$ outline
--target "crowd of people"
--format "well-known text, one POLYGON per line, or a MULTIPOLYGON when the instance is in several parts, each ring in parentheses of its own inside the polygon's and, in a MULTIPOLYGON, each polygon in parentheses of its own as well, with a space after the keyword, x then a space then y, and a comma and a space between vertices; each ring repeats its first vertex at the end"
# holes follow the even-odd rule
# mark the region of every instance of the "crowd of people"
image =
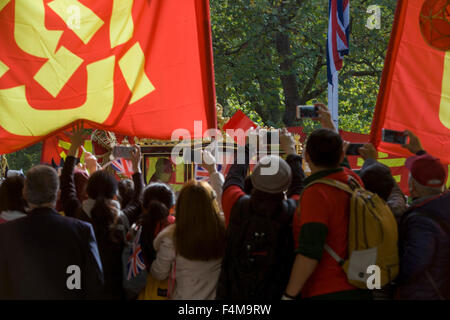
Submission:
POLYGON ((71 134, 71 146, 60 173, 49 165, 38 165, 29 170, 25 176, 18 174, 7 178, 0 184, 0 299, 199 299, 238 300, 347 299, 450 299, 450 192, 446 190, 447 172, 440 160, 427 153, 416 136, 408 130, 408 142, 403 147, 412 153, 405 163, 410 172, 409 185, 410 199, 403 194, 388 168, 376 160, 377 151, 369 142, 358 150, 365 163, 358 172, 350 170, 345 154, 349 143, 343 140, 334 126, 326 105, 318 104, 321 127, 310 134, 302 155, 297 154, 294 138, 284 129, 280 131, 280 147, 286 157, 270 155, 261 158, 249 174, 249 165, 256 152, 249 143, 238 148, 245 154, 245 163, 234 163, 225 178, 218 170, 212 155, 207 151, 202 152, 204 168, 209 172, 209 183, 192 180, 185 184, 177 197, 170 186, 156 176, 145 186, 141 168, 142 157, 139 146, 134 147, 131 160, 133 172, 132 180, 117 181, 114 175, 96 165, 94 156, 87 157, 87 168, 80 169, 76 155, 84 140, 85 131, 78 125, 71 134), (321 183, 324 179, 365 189, 386 204, 398 234, 398 262, 396 276, 381 288, 371 290, 354 286, 338 258, 349 259, 351 194, 330 184, 321 183), (307 162, 312 173, 307 177, 301 164, 307 162), (276 172, 266 174, 269 167, 277 168, 276 172))

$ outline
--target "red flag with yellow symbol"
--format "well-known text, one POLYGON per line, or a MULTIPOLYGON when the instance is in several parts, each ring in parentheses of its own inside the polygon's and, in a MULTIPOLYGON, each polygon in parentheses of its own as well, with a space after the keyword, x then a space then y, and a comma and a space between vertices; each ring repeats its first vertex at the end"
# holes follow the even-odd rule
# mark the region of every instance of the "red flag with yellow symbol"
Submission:
MULTIPOLYGON (((61 159, 65 160, 68 152, 71 146, 70 138, 63 133, 61 133, 45 139, 42 148, 41 163, 48 164, 52 164, 52 160, 56 165, 60 165, 61 159)), ((85 151, 95 154, 93 142, 88 137, 83 144, 83 148, 80 147, 77 153, 77 158, 78 156, 83 164, 84 162, 85 151)))
POLYGON ((371 141, 377 146, 379 151, 404 156, 412 155, 398 145, 381 142, 381 132, 383 128, 401 131, 410 130, 418 136, 427 152, 441 159, 443 163, 450 164, 450 34, 450 2, 446 0, 399 0, 382 78, 371 134, 371 141))
POLYGON ((0 87, 0 154, 12 152, 32 144, 65 129, 78 120, 84 120, 86 126, 112 131, 126 135, 163 139, 170 138, 173 130, 182 127, 194 133, 194 120, 202 122, 204 130, 216 127, 214 85, 208 0, 3 0, 0 4, 0 87))

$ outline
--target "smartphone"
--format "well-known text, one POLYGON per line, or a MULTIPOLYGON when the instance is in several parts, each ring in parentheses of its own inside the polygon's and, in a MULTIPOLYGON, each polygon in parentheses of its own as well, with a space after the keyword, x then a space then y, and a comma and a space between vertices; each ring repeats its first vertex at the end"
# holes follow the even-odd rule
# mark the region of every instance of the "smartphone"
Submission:
POLYGON ((407 141, 407 137, 403 131, 398 131, 386 129, 382 129, 382 141, 389 143, 399 144, 404 145, 407 141))
POLYGON ((319 116, 318 109, 319 108, 313 105, 300 105, 296 107, 296 119, 298 120, 310 118, 318 118, 319 116))
POLYGON ((359 155, 358 149, 362 147, 364 145, 361 143, 351 143, 348 148, 346 152, 346 155, 359 155))
POLYGON ((201 164, 202 162, 202 160, 201 149, 185 149, 183 155, 183 159, 185 164, 192 164, 190 163, 201 164))
POLYGON ((132 157, 133 146, 114 146, 112 154, 114 157, 115 158, 131 159, 132 157))

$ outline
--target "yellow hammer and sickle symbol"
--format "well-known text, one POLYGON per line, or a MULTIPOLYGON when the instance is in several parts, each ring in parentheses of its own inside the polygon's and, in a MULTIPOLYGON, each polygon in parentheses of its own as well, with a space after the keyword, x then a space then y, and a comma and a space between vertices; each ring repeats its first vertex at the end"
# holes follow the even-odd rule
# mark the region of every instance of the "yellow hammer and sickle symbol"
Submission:
MULTIPOLYGON (((0 127, 13 134, 24 136, 44 136, 83 117, 83 119, 102 124, 109 117, 114 105, 114 69, 117 58, 113 55, 104 59, 87 64, 87 80, 86 99, 82 106, 70 109, 50 110, 36 110, 27 102, 25 86, 21 85, 12 88, 0 90, 0 127)), ((45 6, 43 0, 15 0, 14 38, 19 48, 28 54, 48 60, 34 76, 35 80, 55 98, 83 62, 81 58, 62 45, 56 52, 57 45, 64 31, 48 30, 45 26, 45 6)), ((149 94, 155 89, 145 73, 145 56, 140 45, 136 42, 118 61, 120 69, 132 94, 130 104, 134 103, 149 94)), ((86 45, 104 23, 94 12, 76 0, 54 0, 47 5, 69 25, 71 18, 69 14, 74 5, 79 11, 81 20, 78 28, 71 29, 86 45)), ((111 48, 125 43, 132 39, 134 27, 131 13, 134 1, 114 0, 110 24, 110 34, 111 48)), ((0 77, 8 70, 8 66, 0 61, 0 77)), ((0 11, 7 5, 10 0, 0 0, 0 11)))

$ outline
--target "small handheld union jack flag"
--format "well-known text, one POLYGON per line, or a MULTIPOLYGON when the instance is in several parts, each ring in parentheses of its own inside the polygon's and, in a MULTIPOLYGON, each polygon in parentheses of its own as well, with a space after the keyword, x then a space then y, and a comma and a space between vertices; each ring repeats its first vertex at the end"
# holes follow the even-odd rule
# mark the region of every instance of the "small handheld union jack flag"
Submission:
POLYGON ((118 175, 123 175, 129 177, 127 178, 131 178, 133 174, 132 168, 132 164, 130 160, 122 159, 124 158, 120 158, 113 160, 110 164, 112 168, 116 171, 118 175))
POLYGON ((127 280, 131 280, 130 279, 138 276, 140 272, 145 270, 146 266, 144 262, 142 248, 140 242, 141 231, 142 229, 143 228, 139 227, 132 245, 132 253, 128 259, 127 268, 127 280))
MULTIPOLYGON (((208 181, 209 179, 209 174, 207 170, 205 169, 200 165, 196 165, 195 168, 195 179, 198 181, 208 181)), ((217 166, 217 171, 221 173, 225 176, 227 175, 230 165, 228 164, 225 165, 219 164, 217 166)))

